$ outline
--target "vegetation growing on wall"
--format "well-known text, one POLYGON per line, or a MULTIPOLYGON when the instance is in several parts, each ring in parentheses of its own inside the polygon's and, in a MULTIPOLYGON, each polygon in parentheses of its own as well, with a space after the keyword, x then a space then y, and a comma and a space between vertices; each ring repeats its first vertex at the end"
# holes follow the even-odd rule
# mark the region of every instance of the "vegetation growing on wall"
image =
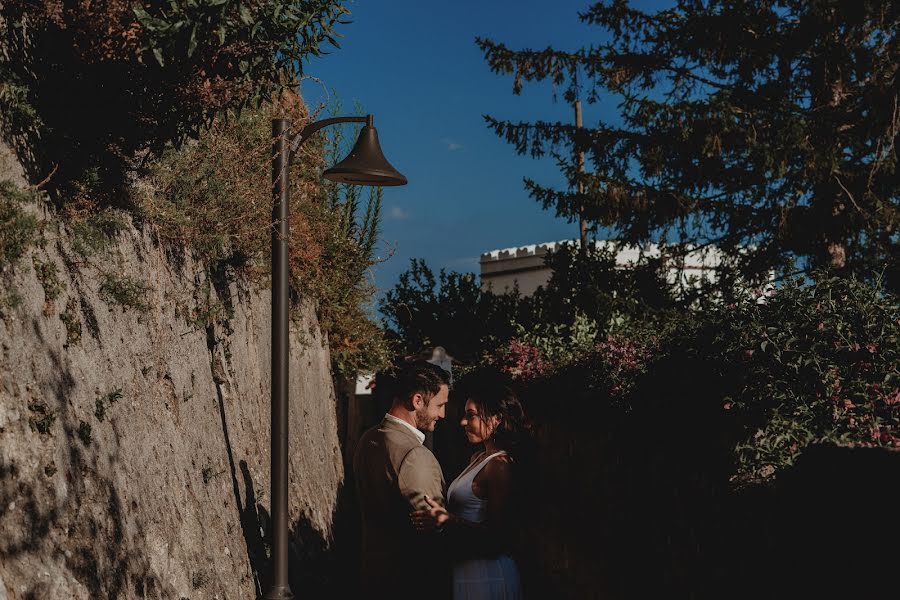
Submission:
MULTIPOLYGON (((309 120, 297 90, 305 59, 336 46, 336 29, 348 13, 340 0, 274 0, 251 3, 221 0, 70 3, 11 0, 0 4, 0 123, 4 139, 12 142, 31 179, 50 192, 71 235, 74 265, 96 269, 100 294, 111 303, 143 311, 149 307, 144 283, 106 268, 99 259, 131 217, 142 220, 171 251, 193 253, 210 270, 208 279, 221 283, 235 275, 251 281, 266 281, 270 235, 271 117, 290 117, 297 126, 309 120)), ((328 335, 337 368, 349 371, 386 360, 384 338, 365 310, 373 292, 365 277, 373 261, 380 209, 380 191, 363 203, 355 192, 319 184, 325 137, 307 142, 294 164, 291 240, 292 291, 317 302, 321 322, 328 335)), ((14 263, 23 254, 37 225, 17 209, 12 187, 2 187, 0 266, 14 263)), ((222 298, 220 304, 196 311, 195 322, 227 321, 231 309, 222 298)), ((48 292, 48 307, 52 306, 54 266, 36 257, 34 264, 48 292)), ((79 323, 70 303, 62 315, 70 344, 80 340, 79 323)), ((2 306, 13 304, 13 296, 2 300, 2 306)))
MULTIPOLYGON (((310 120, 305 106, 297 94, 285 93, 275 103, 214 120, 210 129, 194 143, 167 150, 159 161, 153 163, 136 199, 139 218, 148 224, 156 236, 171 248, 189 251, 211 268, 256 283, 268 284, 271 244, 271 119, 276 116, 290 118, 297 129, 310 120)), ((291 178, 291 221, 290 258, 292 289, 301 296, 316 301, 322 327, 326 331, 337 369, 351 373, 359 369, 379 367, 387 358, 383 335, 365 312, 373 291, 366 278, 368 268, 374 264, 380 212, 380 190, 363 203, 356 188, 321 184, 320 177, 326 154, 339 153, 345 145, 339 141, 329 143, 321 136, 304 144, 293 164, 291 178)), ((227 312, 210 308, 205 318, 227 320, 227 312)))
POLYGON ((0 186, 0 271, 5 271, 19 260, 36 240, 38 231, 37 219, 33 216, 26 213, 22 208, 22 204, 32 200, 32 195, 22 190, 11 181, 1 181, 0 186))
MULTIPOLYGON (((252 3, 229 0, 151 0, 140 2, 123 0, 83 3, 52 1, 8 0, 0 4, 0 96, 2 125, 10 134, 28 137, 26 150, 20 153, 36 182, 52 172, 56 173, 48 185, 58 188, 96 171, 106 189, 122 190, 136 154, 147 149, 159 153, 167 144, 195 136, 221 112, 258 104, 297 84, 304 59, 335 45, 335 28, 348 11, 336 0, 270 0, 252 3)), ((115 193, 105 199, 112 204, 125 200, 115 193)))

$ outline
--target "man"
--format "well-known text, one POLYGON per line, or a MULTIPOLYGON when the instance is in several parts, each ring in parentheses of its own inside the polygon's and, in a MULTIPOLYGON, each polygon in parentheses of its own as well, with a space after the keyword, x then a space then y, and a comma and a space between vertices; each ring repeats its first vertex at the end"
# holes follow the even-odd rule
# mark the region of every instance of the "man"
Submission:
POLYGON ((444 417, 448 396, 449 374, 438 366, 425 362, 403 365, 392 384, 392 405, 380 424, 364 433, 360 440, 354 460, 354 473, 362 516, 362 566, 363 590, 368 596, 400 598, 419 596, 442 586, 440 558, 435 550, 432 536, 417 534, 410 521, 410 512, 428 507, 425 497, 440 505, 444 504, 444 478, 436 458, 423 444, 426 431, 433 431, 438 420, 444 417))

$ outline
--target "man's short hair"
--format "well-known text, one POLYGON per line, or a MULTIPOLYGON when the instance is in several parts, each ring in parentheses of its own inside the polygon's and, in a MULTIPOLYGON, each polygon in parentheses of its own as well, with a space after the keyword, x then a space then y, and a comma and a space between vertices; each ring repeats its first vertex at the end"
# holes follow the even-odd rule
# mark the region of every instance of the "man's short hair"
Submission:
POLYGON ((414 394, 421 393, 426 404, 440 391, 441 385, 449 385, 450 379, 450 374, 439 366, 425 361, 411 361, 400 365, 394 373, 393 382, 393 403, 407 403, 414 394))

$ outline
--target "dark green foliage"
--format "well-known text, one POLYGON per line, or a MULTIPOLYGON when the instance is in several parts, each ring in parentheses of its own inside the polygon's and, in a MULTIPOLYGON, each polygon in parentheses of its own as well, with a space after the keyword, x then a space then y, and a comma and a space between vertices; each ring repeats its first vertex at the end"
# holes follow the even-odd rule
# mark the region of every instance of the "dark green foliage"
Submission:
POLYGON ((32 258, 37 278, 44 290, 47 303, 50 304, 57 299, 66 288, 65 283, 59 280, 58 269, 56 263, 49 261, 44 261, 34 255, 32 258))
POLYGON ((23 211, 20 205, 33 200, 33 195, 22 190, 9 180, 0 181, 0 271, 5 270, 17 261, 37 239, 38 229, 37 219, 23 211))
POLYGON ((454 357, 464 362, 474 362, 505 345, 511 339, 529 340, 556 356, 572 353, 576 346, 588 344, 626 326, 652 326, 665 313, 694 303, 693 291, 680 289, 666 282, 658 260, 644 259, 630 269, 616 268, 614 250, 592 245, 583 254, 570 245, 563 245, 546 256, 546 263, 553 270, 549 282, 527 298, 516 291, 501 293, 481 289, 476 275, 442 271, 436 276, 423 260, 414 259, 409 270, 402 274, 398 283, 387 293, 379 306, 390 331, 407 354, 414 354, 435 345, 442 345, 454 357))
POLYGON ((634 282, 644 276, 621 269, 606 269, 609 258, 601 252, 583 262, 578 252, 561 252, 549 258, 557 264, 549 285, 528 299, 515 294, 497 295, 478 289, 473 276, 442 272, 437 279, 424 263, 418 260, 385 297, 381 309, 404 354, 413 354, 439 343, 465 365, 488 362, 516 377, 537 419, 556 419, 560 398, 566 398, 566 415, 575 411, 587 424, 633 418, 640 423, 684 423, 686 436, 705 436, 714 430, 720 461, 726 464, 735 486, 764 482, 791 466, 810 444, 900 447, 900 300, 880 283, 820 274, 810 280, 790 279, 770 294, 759 299, 748 291, 734 290, 728 301, 698 303, 691 297, 677 294, 662 280, 642 288, 634 282), (585 281, 584 294, 573 283, 585 281))
POLYGON ((65 216, 71 232, 72 249, 81 256, 86 258, 102 253, 109 247, 113 240, 126 226, 125 214, 120 210, 108 208, 98 209, 88 208, 82 211, 70 209, 65 216))
POLYGON ((109 404, 113 404, 117 402, 123 398, 122 388, 116 388, 116 389, 104 395, 102 399, 105 403, 109 404))
POLYGON ((7 0, 0 7, 0 104, 13 110, 1 112, 4 129, 41 140, 31 148, 41 153, 30 167, 41 178, 55 169, 50 185, 56 188, 78 180, 90 170, 99 174, 103 190, 117 190, 127 186, 126 174, 136 153, 146 150, 159 151, 168 143, 196 135, 217 113, 268 100, 298 82, 304 60, 336 45, 336 29, 347 10, 336 0, 271 0, 250 3, 227 0, 155 0, 137 3, 126 0, 74 4, 62 1, 7 0))
POLYGON ((85 422, 86 421, 81 420, 78 427, 77 432, 78 437, 85 446, 92 444, 92 428, 90 424, 85 422))
POLYGON ((78 302, 74 297, 70 297, 66 304, 65 310, 60 313, 60 318, 64 323, 66 331, 66 341, 63 347, 67 348, 80 343, 82 334, 82 325, 77 313, 78 307, 78 302))
MULTIPOLYGON (((514 76, 514 92, 519 94, 525 81, 552 80, 571 102, 577 98, 619 106, 619 120, 578 129, 566 123, 514 123, 486 116, 489 126, 522 153, 555 155, 570 182, 570 190, 549 189, 527 179, 526 186, 534 198, 561 215, 574 219, 582 209, 591 223, 612 230, 626 244, 664 239, 677 244, 714 244, 728 255, 723 271, 763 280, 771 270, 790 269, 794 259, 801 268, 830 267, 840 274, 855 273, 867 278, 887 264, 889 286, 900 285, 897 270, 899 214, 896 142, 900 127, 896 76, 900 52, 900 5, 894 2, 837 3, 793 0, 737 3, 678 1, 673 8, 646 13, 620 0, 593 3, 580 19, 609 33, 609 40, 568 53, 554 49, 517 51, 490 40, 477 40, 492 71, 514 76), (580 151, 588 153, 589 173, 580 176, 572 158, 580 151), (569 191, 583 183, 584 195, 569 191)), ((727 288, 731 274, 720 279, 727 288)))
POLYGON ((824 277, 812 286, 792 281, 763 304, 747 303, 722 308, 705 317, 701 330, 687 329, 692 343, 682 337, 684 332, 670 341, 666 352, 695 352, 719 364, 721 371, 736 375, 735 386, 724 399, 726 408, 745 425, 745 438, 737 447, 737 482, 750 483, 763 480, 793 464, 807 445, 814 443, 865 446, 900 447, 900 301, 877 285, 871 286, 852 280, 824 277))
POLYGON ((478 360, 484 352, 513 337, 517 331, 518 315, 525 301, 518 293, 498 294, 482 290, 474 274, 440 271, 437 277, 422 259, 412 259, 410 269, 401 275, 398 283, 386 293, 380 304, 380 311, 385 317, 390 334, 398 341, 404 354, 414 354, 435 345, 442 345, 454 357, 462 361, 478 360))
POLYGON ((97 398, 95 402, 95 416, 98 421, 102 422, 105 420, 106 412, 106 406, 101 399, 97 398))
POLYGON ((123 397, 121 388, 118 388, 102 396, 98 396, 95 400, 95 416, 99 422, 103 422, 105 419, 107 409, 123 397))
POLYGON ((116 304, 126 309, 134 309, 145 313, 150 307, 147 298, 147 288, 139 281, 129 276, 110 273, 104 273, 99 292, 100 296, 109 303, 116 304))
POLYGON ((552 341, 537 339, 513 342, 493 361, 520 378, 534 415, 553 415, 559 397, 590 423, 610 419, 614 424, 631 414, 637 427, 684 428, 681 433, 667 429, 666 436, 713 436, 721 454, 716 459, 729 466, 732 485, 741 486, 768 481, 793 465, 807 447, 814 444, 900 448, 900 298, 885 291, 879 282, 869 284, 852 279, 822 276, 812 281, 791 280, 760 304, 750 296, 729 304, 711 304, 703 310, 669 314, 653 327, 634 327, 574 350, 568 356, 550 357, 541 349, 552 341))
POLYGON ((0 317, 4 317, 6 312, 22 305, 22 297, 16 289, 11 288, 0 291, 0 317))
POLYGON ((56 413, 48 408, 46 404, 37 402, 33 402, 28 405, 28 409, 32 414, 29 418, 29 426, 32 431, 44 434, 49 434, 52 426, 56 419, 56 413))
POLYGON ((202 571, 193 572, 191 580, 193 589, 196 590, 203 588, 209 581, 209 577, 202 571))

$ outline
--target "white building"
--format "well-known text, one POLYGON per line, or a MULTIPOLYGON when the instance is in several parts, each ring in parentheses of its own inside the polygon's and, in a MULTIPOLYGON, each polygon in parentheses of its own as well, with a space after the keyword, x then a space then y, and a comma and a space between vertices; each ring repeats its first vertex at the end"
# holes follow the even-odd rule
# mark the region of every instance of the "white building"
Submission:
MULTIPOLYGON (((547 253, 558 248, 564 244, 578 245, 578 241, 565 240, 489 251, 480 256, 480 278, 482 291, 490 289, 497 293, 511 291, 516 284, 523 295, 530 295, 549 281, 551 270, 544 263, 547 253)), ((709 247, 698 251, 688 253, 685 258, 684 270, 672 267, 669 274, 670 281, 675 282, 679 276, 687 283, 693 280, 706 279, 715 280, 715 267, 718 263, 720 255, 716 249, 709 247)), ((650 244, 643 247, 630 247, 619 250, 616 255, 616 263, 621 268, 626 268, 638 262, 642 256, 653 258, 659 256, 660 250, 656 244, 650 244)), ((613 241, 594 241, 595 246, 610 249, 614 248, 613 241)))

